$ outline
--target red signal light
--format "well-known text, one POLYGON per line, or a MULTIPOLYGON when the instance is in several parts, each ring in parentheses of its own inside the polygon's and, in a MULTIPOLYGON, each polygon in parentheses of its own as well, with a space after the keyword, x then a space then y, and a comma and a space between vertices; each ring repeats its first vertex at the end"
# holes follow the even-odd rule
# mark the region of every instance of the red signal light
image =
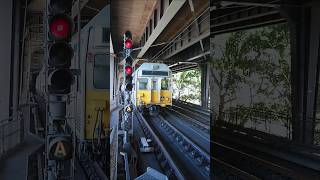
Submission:
POLYGON ((125 73, 128 75, 132 74, 133 70, 134 69, 130 66, 126 66, 125 69, 125 73))
POLYGON ((125 48, 130 49, 132 48, 133 44, 132 40, 130 39, 126 39, 125 42, 125 48))
POLYGON ((59 18, 57 18, 53 19, 49 25, 50 31, 53 37, 53 38, 58 39, 63 39, 68 38, 71 32, 71 25, 68 19, 61 17, 59 18))

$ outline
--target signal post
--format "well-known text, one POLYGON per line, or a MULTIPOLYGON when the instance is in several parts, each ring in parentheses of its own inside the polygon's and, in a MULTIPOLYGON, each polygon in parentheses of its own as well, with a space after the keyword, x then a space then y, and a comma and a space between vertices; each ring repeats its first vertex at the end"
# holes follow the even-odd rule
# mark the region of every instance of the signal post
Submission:
POLYGON ((130 135, 134 134, 133 133, 132 124, 132 113, 133 109, 131 101, 132 92, 133 86, 132 82, 133 78, 132 76, 133 72, 134 71, 132 66, 133 62, 133 60, 131 56, 132 48, 133 45, 131 32, 127 31, 124 35, 124 56, 125 54, 124 60, 125 62, 124 71, 124 118, 123 124, 122 126, 125 131, 130 135))
POLYGON ((72 32, 74 27, 73 22, 70 16, 72 5, 72 0, 47 0, 46 3, 45 24, 47 32, 46 37, 46 63, 45 63, 47 78, 46 82, 47 88, 46 90, 48 103, 47 108, 46 137, 46 170, 47 174, 46 179, 51 180, 68 179, 72 179, 65 166, 67 163, 71 168, 71 161, 74 149, 73 146, 71 133, 67 131, 66 126, 67 125, 66 108, 68 98, 73 80, 73 75, 70 70, 71 62, 73 55, 73 50, 70 44, 72 32))
POLYGON ((124 63, 124 71, 123 69, 124 76, 122 92, 123 98, 123 109, 121 115, 122 119, 121 124, 121 130, 120 134, 122 138, 122 148, 120 154, 123 156, 125 173, 126 180, 133 179, 136 175, 136 162, 137 157, 135 152, 131 145, 133 134, 133 107, 131 99, 132 97, 133 82, 132 84, 133 79, 132 75, 134 70, 133 65, 133 59, 131 56, 133 44, 132 39, 132 35, 130 31, 127 31, 123 36, 123 41, 124 63))

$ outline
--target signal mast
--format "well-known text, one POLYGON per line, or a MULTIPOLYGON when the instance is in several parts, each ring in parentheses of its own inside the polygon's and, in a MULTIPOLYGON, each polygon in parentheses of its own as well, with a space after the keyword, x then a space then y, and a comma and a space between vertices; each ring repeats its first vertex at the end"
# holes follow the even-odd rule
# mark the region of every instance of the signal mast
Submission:
POLYGON ((47 30, 46 37, 46 49, 45 53, 46 61, 45 65, 47 78, 46 83, 47 87, 46 92, 48 98, 47 110, 46 135, 46 179, 53 180, 64 179, 71 175, 66 175, 65 165, 71 162, 74 149, 73 146, 71 133, 67 131, 66 124, 67 124, 66 107, 73 80, 73 75, 70 68, 71 64, 71 60, 73 57, 73 50, 70 44, 72 32, 74 28, 73 22, 70 16, 72 5, 72 0, 47 0, 46 3, 47 4, 46 8, 45 19, 46 19, 45 28, 47 30))
POLYGON ((131 147, 131 142, 133 134, 133 107, 131 99, 132 93, 133 85, 132 81, 133 79, 132 75, 134 70, 133 65, 133 59, 131 56, 133 44, 131 31, 126 31, 123 36, 123 41, 124 63, 124 67, 123 74, 124 72, 123 86, 124 86, 122 94, 123 98, 123 109, 121 115, 122 119, 121 124, 121 131, 119 134, 122 138, 122 147, 120 153, 123 157, 125 167, 124 167, 126 174, 126 180, 132 179, 133 177, 132 172, 135 172, 135 164, 130 164, 130 162, 136 162, 131 159, 136 159, 135 152, 131 147))
POLYGON ((133 78, 132 76, 133 72, 133 65, 132 67, 133 61, 131 55, 133 44, 132 39, 132 35, 130 31, 126 31, 124 35, 124 59, 125 63, 124 70, 124 113, 123 129, 129 134, 132 135, 132 109, 133 111, 131 100, 132 90, 133 86, 132 82, 133 78))

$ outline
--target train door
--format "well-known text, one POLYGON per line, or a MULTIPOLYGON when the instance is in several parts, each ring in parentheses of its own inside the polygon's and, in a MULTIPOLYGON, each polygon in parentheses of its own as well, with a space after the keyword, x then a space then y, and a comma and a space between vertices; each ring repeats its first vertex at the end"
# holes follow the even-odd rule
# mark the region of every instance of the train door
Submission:
POLYGON ((137 82, 138 83, 137 88, 138 88, 137 91, 137 99, 138 103, 136 104, 141 105, 150 104, 151 100, 151 92, 149 86, 149 79, 147 78, 139 78, 137 82))
POLYGON ((109 92, 108 92, 110 80, 109 73, 110 69, 109 60, 110 55, 106 54, 94 53, 96 54, 92 54, 91 60, 87 61, 86 76, 86 130, 86 139, 94 139, 104 137, 106 132, 108 128, 109 104, 109 92))
POLYGON ((169 78, 164 78, 162 79, 161 80, 161 92, 160 96, 164 99, 162 99, 162 103, 164 106, 167 105, 172 105, 172 94, 170 89, 171 89, 170 85, 169 78))
POLYGON ((151 79, 151 103, 154 104, 159 104, 160 102, 160 89, 158 83, 159 85, 158 79, 151 79))

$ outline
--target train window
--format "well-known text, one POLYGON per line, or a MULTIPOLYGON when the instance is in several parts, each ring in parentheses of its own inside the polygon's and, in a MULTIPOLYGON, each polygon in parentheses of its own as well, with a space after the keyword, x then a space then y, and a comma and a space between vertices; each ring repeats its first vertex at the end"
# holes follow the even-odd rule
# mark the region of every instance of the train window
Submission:
POLYGON ((153 90, 157 90, 158 89, 157 84, 158 81, 157 80, 153 80, 152 82, 152 86, 151 89, 153 90))
POLYGON ((166 78, 165 78, 161 80, 161 90, 168 90, 169 88, 169 80, 166 78))
POLYGON ((99 89, 108 89, 109 87, 109 69, 110 71, 109 58, 110 56, 106 54, 99 54, 95 56, 94 66, 93 75, 93 82, 94 88, 99 89))
POLYGON ((144 78, 143 79, 139 79, 139 90, 147 90, 148 88, 148 79, 144 78))

